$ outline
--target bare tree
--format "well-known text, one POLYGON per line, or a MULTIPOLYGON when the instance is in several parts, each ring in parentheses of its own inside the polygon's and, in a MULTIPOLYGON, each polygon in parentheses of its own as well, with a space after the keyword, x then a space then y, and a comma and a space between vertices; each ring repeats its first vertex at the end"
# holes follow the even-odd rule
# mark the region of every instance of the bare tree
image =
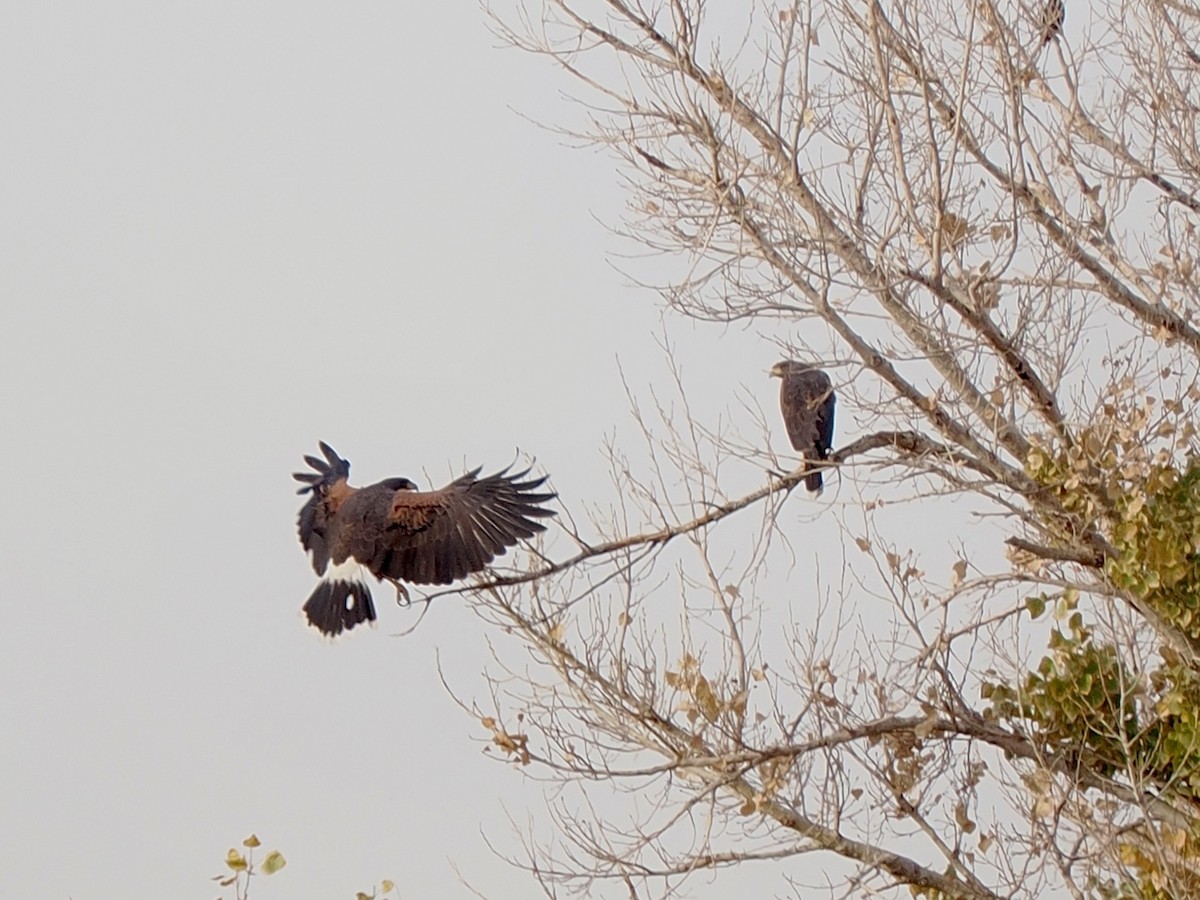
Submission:
POLYGON ((588 117, 582 133, 617 156, 631 197, 625 233, 678 265, 659 293, 680 316, 720 323, 747 321, 791 356, 822 364, 833 375, 842 417, 858 434, 831 454, 841 501, 806 508, 841 539, 842 558, 814 564, 792 517, 783 528, 779 510, 804 475, 773 457, 764 434, 715 426, 689 413, 683 384, 633 409, 647 439, 642 457, 610 448, 619 505, 571 528, 578 550, 472 589, 480 612, 529 650, 523 661, 499 643, 490 699, 472 706, 498 749, 548 786, 550 821, 531 828, 523 859, 547 893, 641 898, 748 883, 781 895, 972 897, 1200 897, 1196 847, 1200 789, 1200 490, 1191 407, 1200 396, 1196 289, 1200 8, 1170 0, 1072 6, 943 0, 706 3, 701 0, 531 0, 494 18, 505 40, 554 62, 580 88, 588 117))

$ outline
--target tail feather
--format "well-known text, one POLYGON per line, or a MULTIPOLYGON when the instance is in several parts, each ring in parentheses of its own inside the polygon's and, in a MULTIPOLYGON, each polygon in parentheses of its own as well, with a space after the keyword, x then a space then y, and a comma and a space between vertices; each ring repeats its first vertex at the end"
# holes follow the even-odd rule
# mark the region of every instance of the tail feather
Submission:
POLYGON ((823 491, 823 478, 821 470, 815 470, 807 473, 805 480, 805 485, 807 490, 812 493, 817 493, 823 491))
POLYGON ((357 565, 353 565, 354 572, 346 571, 350 568, 344 564, 340 566, 331 566, 303 606, 308 622, 324 634, 331 637, 351 629, 364 622, 374 622, 377 617, 369 585, 361 578, 361 570, 357 565))
POLYGON ((820 464, 828 459, 828 448, 818 441, 814 446, 812 454, 804 453, 804 462, 807 468, 805 480, 806 489, 811 493, 820 493, 823 489, 823 480, 822 467, 814 467, 814 463, 820 464))

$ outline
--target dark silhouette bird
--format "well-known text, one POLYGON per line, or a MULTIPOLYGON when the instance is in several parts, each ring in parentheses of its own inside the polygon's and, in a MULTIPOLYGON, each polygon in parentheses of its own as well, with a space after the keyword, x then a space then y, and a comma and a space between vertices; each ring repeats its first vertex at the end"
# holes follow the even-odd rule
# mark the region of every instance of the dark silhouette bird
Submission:
POLYGON ((1064 0, 1046 0, 1045 4, 1042 9, 1040 24, 1041 36, 1040 46, 1045 46, 1061 32, 1065 17, 1065 11, 1064 0))
POLYGON ((310 624, 331 637, 377 617, 364 570, 396 587, 399 597, 408 598, 402 583, 446 585, 482 569, 507 549, 545 529, 536 519, 556 514, 542 505, 557 495, 538 491, 546 478, 527 478, 529 469, 509 475, 507 470, 479 479, 477 468, 438 490, 420 492, 408 478, 390 478, 360 489, 348 485, 350 464, 323 442, 319 443, 324 459, 306 455, 303 460, 315 471, 292 474, 295 479, 305 484, 298 493, 312 493, 298 515, 300 542, 311 555, 313 568, 322 579, 303 607, 310 624))
MULTIPOLYGON (((784 421, 793 449, 799 452, 807 463, 826 460, 831 447, 834 425, 835 397, 830 379, 827 373, 809 364, 790 360, 778 362, 772 369, 769 375, 781 378, 780 404, 784 421)), ((820 468, 808 472, 805 481, 806 488, 811 492, 820 492, 824 485, 820 468)))

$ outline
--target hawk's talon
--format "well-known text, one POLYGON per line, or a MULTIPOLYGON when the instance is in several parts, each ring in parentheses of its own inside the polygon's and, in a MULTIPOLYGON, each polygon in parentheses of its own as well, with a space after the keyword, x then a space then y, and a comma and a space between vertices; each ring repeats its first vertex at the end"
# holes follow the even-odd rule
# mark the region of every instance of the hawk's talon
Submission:
POLYGON ((405 608, 411 606, 411 598, 407 590, 403 584, 396 580, 391 578, 384 579, 396 589, 397 593, 396 601, 398 606, 405 608))

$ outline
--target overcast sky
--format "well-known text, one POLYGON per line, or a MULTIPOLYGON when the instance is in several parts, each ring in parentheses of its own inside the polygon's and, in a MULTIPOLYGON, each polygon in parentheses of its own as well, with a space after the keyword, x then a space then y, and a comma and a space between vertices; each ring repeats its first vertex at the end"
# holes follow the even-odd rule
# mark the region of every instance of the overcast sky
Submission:
MULTIPOLYGON (((439 485, 467 467, 503 468, 521 451, 552 476, 562 506, 576 512, 614 499, 602 448, 607 436, 638 446, 620 373, 639 394, 664 381, 663 330, 676 342, 694 412, 748 426, 744 403, 773 410, 777 385, 765 376, 788 332, 762 334, 662 319, 654 292, 634 285, 614 266, 636 249, 610 233, 627 201, 614 159, 531 124, 579 121, 564 77, 545 61, 500 48, 474 4, 13 3, 0 15, 0 423, 7 494, 0 509, 6 624, 0 631, 0 898, 213 898, 225 851, 253 830, 290 861, 281 875, 255 882, 252 898, 345 897, 393 878, 407 898, 471 897, 465 881, 494 899, 533 897, 536 885, 493 854, 518 851, 517 830, 547 827, 540 787, 482 752, 489 734, 446 693, 437 669, 463 701, 486 700, 491 633, 461 602, 437 603, 411 636, 395 636, 416 619, 377 590, 380 624, 330 643, 305 626, 300 609, 315 579, 295 535, 295 471, 323 439, 351 461, 356 484, 399 475, 439 485)), ((815 501, 797 496, 784 508, 797 540, 795 592, 810 593, 815 501)), ((826 528, 825 577, 836 583, 845 533, 826 528)), ((687 885, 692 897, 725 896, 706 873, 687 885)), ((854 436, 855 410, 839 407, 839 443, 854 436)), ((774 869, 758 868, 764 895, 786 890, 774 869)), ((853 503, 850 478, 819 502, 853 503)))
MULTIPOLYGON (((466 466, 504 467, 520 449, 551 474, 566 503, 609 499, 602 439, 629 426, 617 361, 636 386, 662 376, 655 296, 631 285, 607 261, 624 246, 606 230, 625 204, 610 157, 572 148, 517 113, 552 123, 572 117, 563 78, 544 62, 499 48, 473 3, 27 3, 7 2, 0 32, 0 330, 0 410, 7 489, 0 520, 7 625, 0 632, 0 836, 0 897, 211 897, 225 850, 253 830, 290 860, 283 874, 256 883, 253 897, 348 897, 392 877, 409 897, 467 896, 460 876, 498 897, 530 897, 534 884, 490 854, 483 835, 505 851, 516 848, 507 817, 525 823, 534 794, 517 775, 480 754, 486 734, 441 688, 436 664, 465 699, 481 695, 487 656, 479 619, 456 604, 439 604, 410 638, 392 636, 413 620, 380 590, 380 627, 331 644, 304 626, 299 609, 314 579, 293 532, 298 499, 289 475, 323 438, 352 461, 358 484, 397 474, 440 483, 466 466)), ((728 372, 693 366, 707 408, 722 409, 744 390, 770 405, 776 388, 764 377, 775 353, 760 337, 708 329, 704 341, 720 340, 728 372)))

